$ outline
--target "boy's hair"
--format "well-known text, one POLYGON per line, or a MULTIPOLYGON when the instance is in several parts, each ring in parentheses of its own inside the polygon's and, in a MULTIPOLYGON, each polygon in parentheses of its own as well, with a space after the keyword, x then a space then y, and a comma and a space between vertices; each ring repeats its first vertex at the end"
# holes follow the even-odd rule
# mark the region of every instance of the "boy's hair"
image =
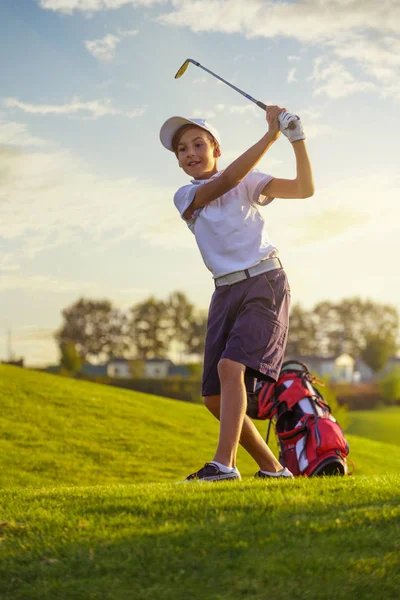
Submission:
POLYGON ((172 139, 172 147, 175 154, 178 159, 178 145, 181 138, 184 133, 190 129, 194 128, 198 128, 206 133, 214 149, 214 156, 217 158, 221 156, 221 151, 219 142, 215 139, 213 135, 209 132, 200 127, 196 127, 196 125, 189 124, 185 124, 180 127, 175 133, 172 139))

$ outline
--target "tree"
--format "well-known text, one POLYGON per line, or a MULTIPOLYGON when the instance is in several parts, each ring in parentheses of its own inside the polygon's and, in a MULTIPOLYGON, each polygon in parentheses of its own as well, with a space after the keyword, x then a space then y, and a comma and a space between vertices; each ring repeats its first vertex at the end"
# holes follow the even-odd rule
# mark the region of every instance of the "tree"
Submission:
POLYGON ((167 310, 167 306, 165 302, 156 300, 153 296, 133 306, 130 310, 130 321, 129 325, 130 335, 135 349, 136 357, 143 360, 154 358, 164 358, 167 356, 171 339, 171 330, 167 310))
POLYGON ((390 372, 385 375, 379 383, 379 387, 381 392, 387 403, 394 404, 400 400, 400 367, 394 367, 390 372))
POLYGON ((355 357, 362 356, 368 345, 372 344, 376 349, 379 344, 383 348, 384 344, 377 343, 377 336, 383 339, 392 340, 388 346, 393 355, 395 350, 399 327, 399 317, 396 308, 390 305, 354 297, 342 300, 337 306, 338 316, 344 333, 345 351, 355 357))
POLYGON ((167 301, 167 312, 169 320, 170 336, 170 340, 178 344, 180 350, 187 355, 202 355, 204 352, 204 347, 207 325, 207 312, 197 309, 187 298, 184 293, 178 291, 171 294, 167 301))
POLYGON ((344 351, 344 334, 343 327, 337 305, 328 301, 324 301, 317 304, 312 311, 312 318, 314 325, 316 339, 315 340, 319 355, 324 356, 338 355, 344 351))
POLYGON ((77 351, 75 344, 71 341, 67 341, 67 342, 61 345, 61 357, 60 364, 63 372, 71 375, 75 375, 80 372, 82 365, 82 361, 77 351))
POLYGON ((125 316, 118 310, 112 307, 111 302, 104 300, 99 301, 81 298, 62 312, 64 322, 61 328, 56 332, 55 337, 61 350, 68 342, 74 343, 77 353, 82 360, 104 360, 114 356, 123 356, 129 347, 127 336, 128 331, 125 316))
POLYGON ((396 309, 392 306, 361 299, 356 297, 345 299, 337 303, 326 301, 318 303, 312 310, 308 312, 295 305, 290 316, 288 351, 291 355, 318 354, 324 356, 336 355, 345 352, 357 358, 366 352, 367 345, 371 346, 368 356, 373 352, 372 347, 377 351, 377 346, 381 348, 380 352, 383 356, 384 339, 392 341, 386 345, 394 354, 395 348, 394 341, 398 338, 399 318, 396 309), (382 341, 378 344, 377 335, 382 341))
POLYGON ((195 311, 195 307, 187 298, 183 292, 176 291, 170 294, 166 304, 167 310, 170 340, 179 346, 179 349, 184 352, 187 352, 191 342, 192 333, 195 311))
POLYGON ((374 372, 380 371, 387 363, 390 356, 394 355, 396 351, 396 342, 392 334, 387 335, 385 336, 379 333, 372 333, 367 335, 365 342, 366 344, 361 353, 361 357, 374 372))
POLYGON ((207 328, 207 320, 208 316, 206 311, 198 310, 194 315, 190 328, 187 346, 187 350, 188 354, 197 355, 203 355, 205 348, 205 343, 207 328))
POLYGON ((290 317, 288 340, 286 354, 293 357, 300 355, 306 355, 315 354, 317 350, 316 337, 316 327, 312 317, 312 313, 308 312, 298 304, 293 306, 290 317))
POLYGON ((346 405, 339 405, 337 399, 337 395, 332 386, 329 377, 325 377, 321 378, 315 373, 314 374, 318 380, 314 384, 319 391, 330 408, 333 416, 339 423, 343 430, 347 429, 349 425, 349 421, 348 409, 346 405), (322 384, 317 382, 321 381, 322 384))
POLYGON ((131 377, 134 379, 139 379, 144 377, 145 375, 145 362, 142 360, 138 359, 136 360, 132 360, 130 363, 130 369, 131 377))

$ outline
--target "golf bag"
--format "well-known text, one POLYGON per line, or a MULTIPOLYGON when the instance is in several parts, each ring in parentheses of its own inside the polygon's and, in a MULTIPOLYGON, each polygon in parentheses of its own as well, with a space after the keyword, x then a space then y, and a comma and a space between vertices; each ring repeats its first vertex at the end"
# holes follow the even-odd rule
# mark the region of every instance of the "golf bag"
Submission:
POLYGON ((331 410, 313 384, 316 380, 303 363, 294 360, 284 362, 277 382, 260 382, 254 394, 249 395, 247 414, 253 418, 270 420, 267 437, 268 442, 272 421, 275 421, 275 431, 279 447, 279 459, 282 465, 287 468, 296 476, 346 475, 348 473, 346 457, 349 451, 348 443, 340 426, 332 415, 331 410))

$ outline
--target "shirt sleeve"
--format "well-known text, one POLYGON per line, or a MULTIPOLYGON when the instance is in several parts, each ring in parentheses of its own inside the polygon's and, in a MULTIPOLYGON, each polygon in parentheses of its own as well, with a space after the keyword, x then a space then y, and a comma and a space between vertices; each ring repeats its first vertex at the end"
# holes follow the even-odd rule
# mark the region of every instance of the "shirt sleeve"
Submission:
POLYGON ((267 196, 261 194, 263 189, 273 178, 273 176, 262 173, 257 170, 252 170, 243 180, 246 188, 249 200, 252 203, 261 206, 265 206, 271 202, 275 198, 267 196))
POLYGON ((182 219, 185 221, 191 231, 194 233, 194 227, 195 221, 202 208, 200 208, 195 210, 192 217, 188 220, 184 218, 184 214, 187 209, 192 203, 198 188, 194 185, 187 185, 182 187, 175 193, 174 198, 174 203, 180 214, 182 219))

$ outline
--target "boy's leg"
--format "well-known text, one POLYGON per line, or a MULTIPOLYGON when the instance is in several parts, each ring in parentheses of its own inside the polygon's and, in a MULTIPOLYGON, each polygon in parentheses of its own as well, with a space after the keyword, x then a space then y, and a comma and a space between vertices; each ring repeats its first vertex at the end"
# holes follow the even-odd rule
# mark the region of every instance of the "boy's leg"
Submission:
POLYGON ((229 359, 221 359, 218 364, 218 374, 221 386, 220 421, 220 432, 218 445, 214 460, 227 466, 232 467, 236 465, 236 455, 246 410, 247 400, 247 395, 244 380, 245 366, 229 359))
MULTIPOLYGON (((253 458, 262 470, 270 472, 278 472, 283 468, 270 449, 249 417, 245 415, 243 422, 242 430, 239 442, 242 446, 253 458)), ((220 418, 220 411, 221 395, 214 395, 204 397, 205 404, 209 411, 218 419, 220 418)), ((230 466, 236 466, 235 462, 230 466)))

